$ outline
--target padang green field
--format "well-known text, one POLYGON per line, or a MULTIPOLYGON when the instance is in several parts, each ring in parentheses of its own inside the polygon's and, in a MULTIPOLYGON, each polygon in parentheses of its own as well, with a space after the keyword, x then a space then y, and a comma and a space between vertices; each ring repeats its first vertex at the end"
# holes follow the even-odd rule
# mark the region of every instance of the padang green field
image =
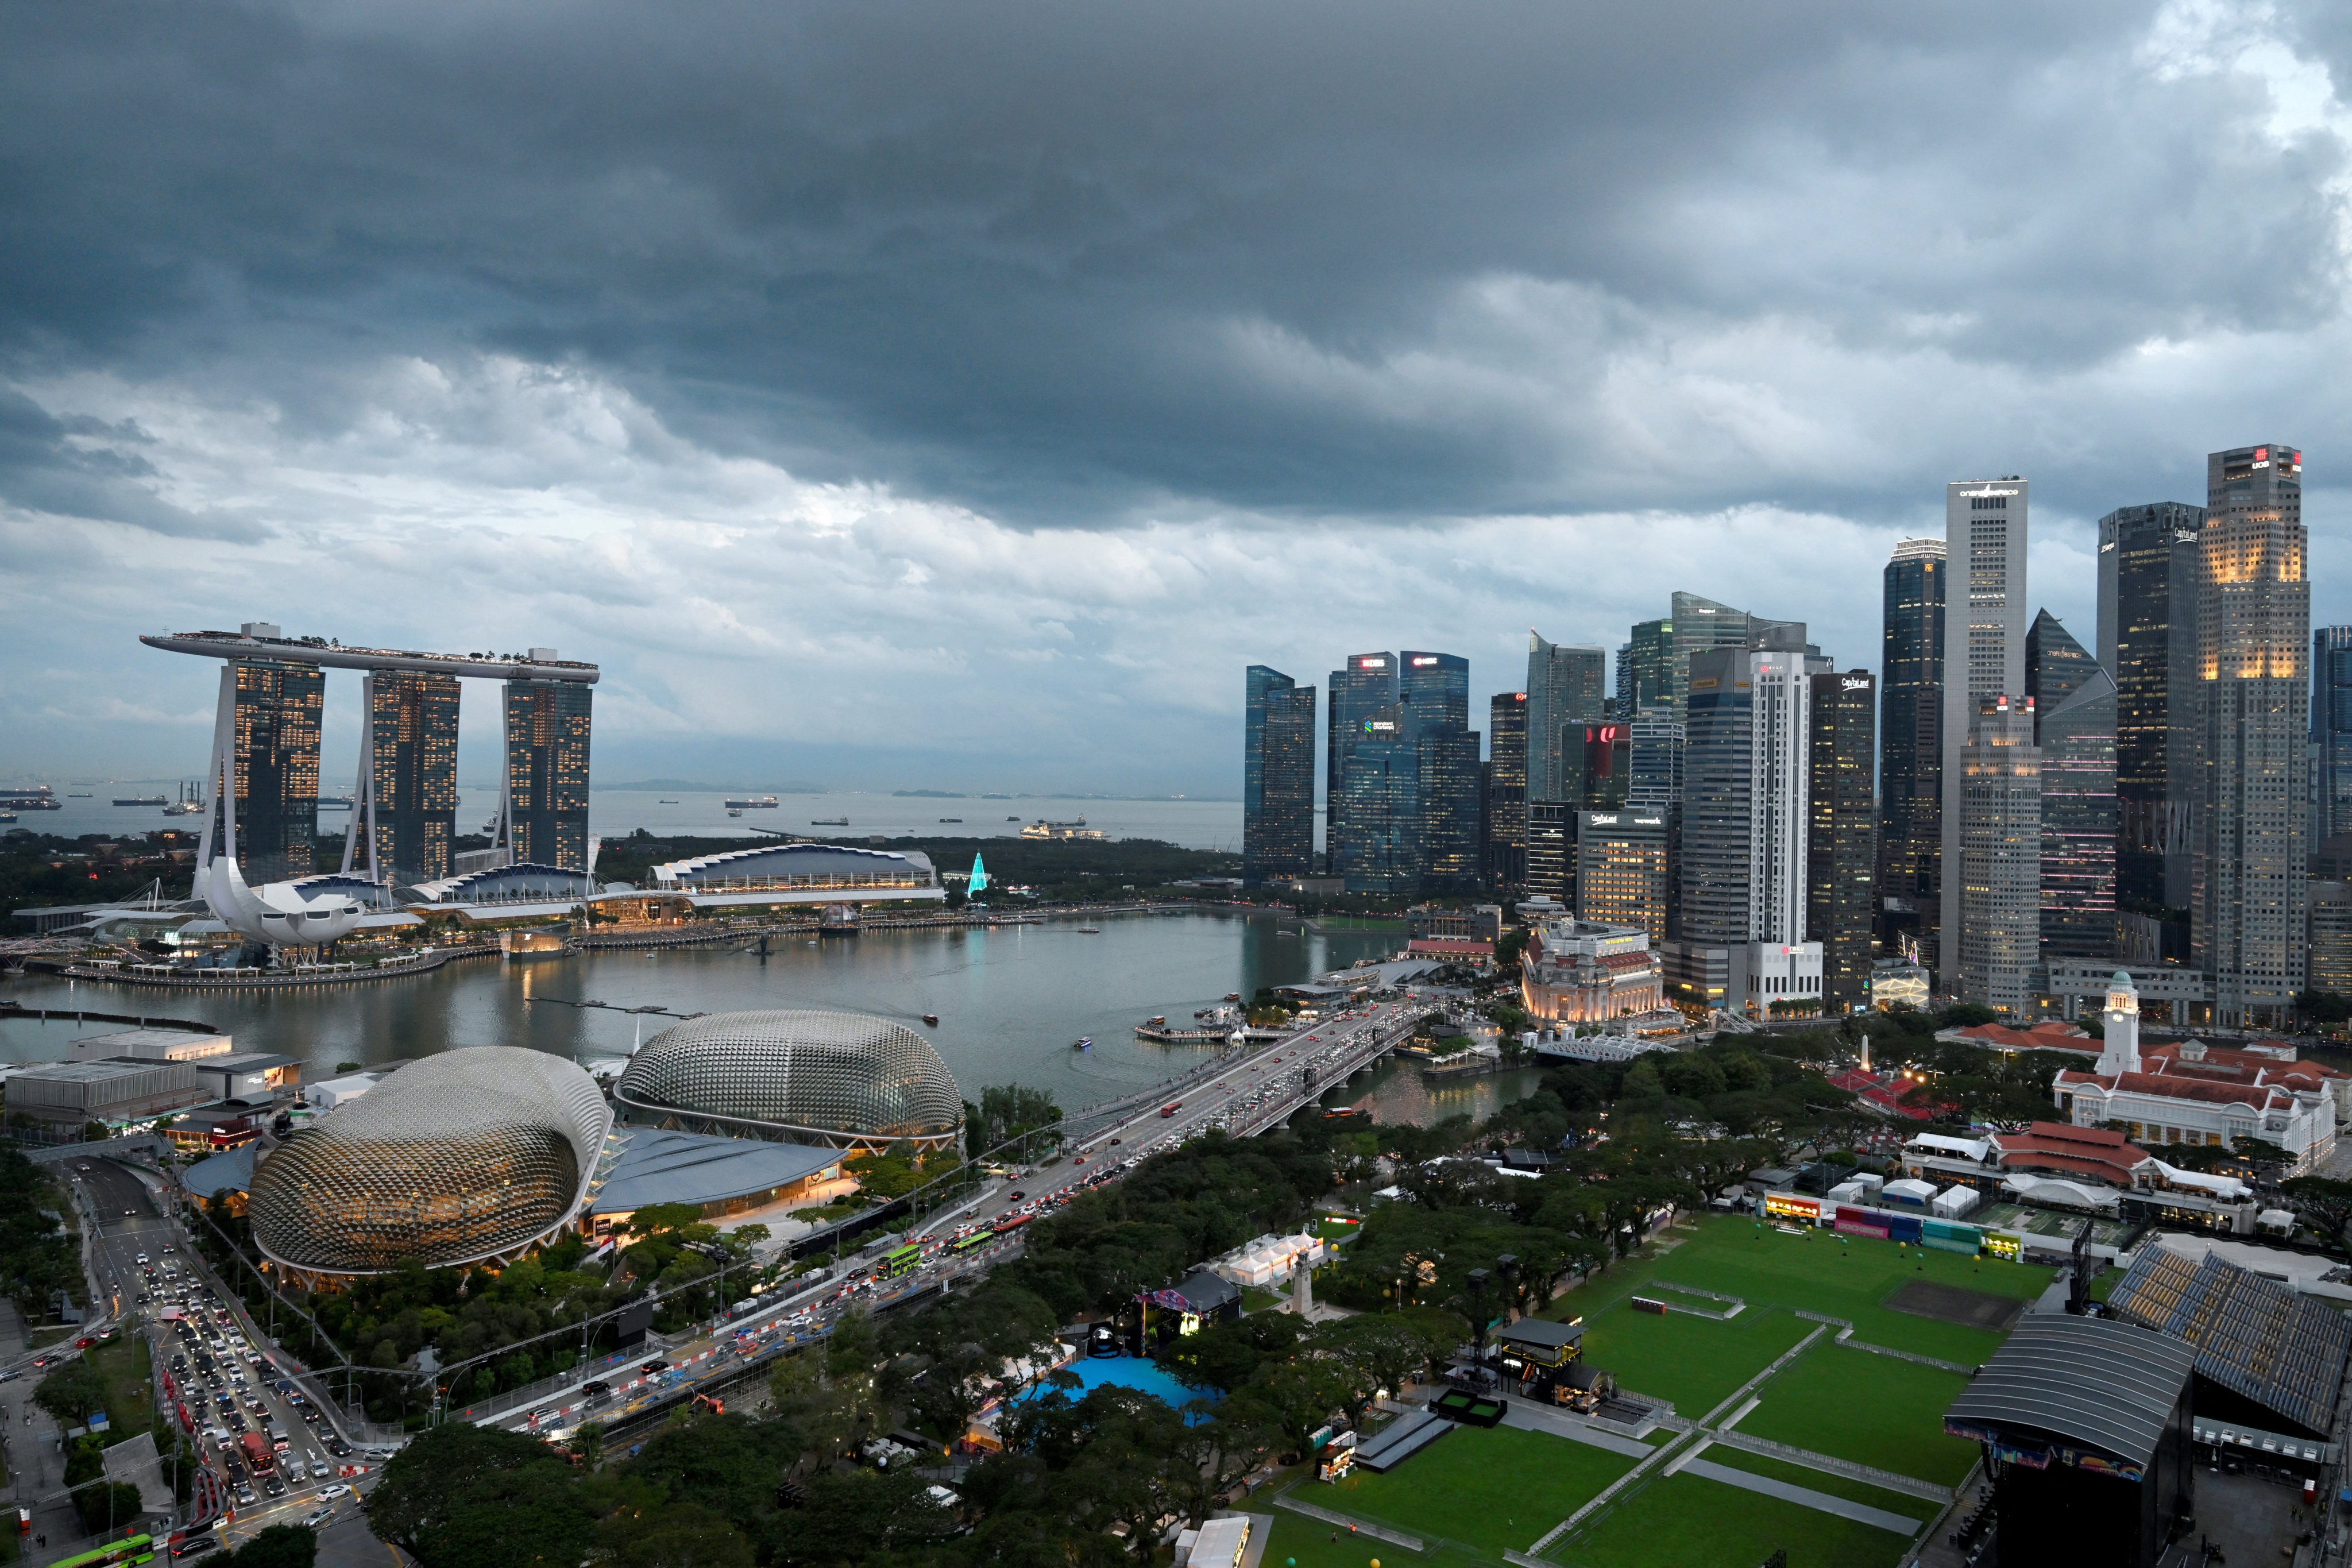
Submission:
MULTIPOLYGON (((1864 1342, 1972 1368, 1992 1354, 2003 1333, 1895 1309, 1887 1303, 1907 1285, 1925 1282, 2024 1303, 2048 1289, 2056 1271, 1822 1232, 1790 1235, 1744 1217, 1711 1216, 1665 1235, 1657 1255, 1620 1265, 1550 1304, 1545 1316, 1584 1320, 1587 1362, 1614 1373, 1624 1389, 1672 1401, 1681 1417, 1716 1427, 1753 1397, 1735 1431, 1948 1489, 1963 1479, 1977 1458, 1973 1446, 1944 1436, 1941 1415, 1968 1382, 1966 1373, 1853 1348, 1864 1342), (1672 1283, 1741 1299, 1746 1306, 1729 1320, 1706 1317, 1729 1303, 1661 1289, 1672 1283), (1656 1314, 1631 1307, 1635 1293, 1700 1310, 1656 1314), (1836 1343, 1837 1328, 1795 1315, 1801 1311, 1853 1322, 1852 1343, 1836 1343), (1768 1377, 1762 1374, 1819 1328, 1820 1336, 1768 1377)), ((1501 1563, 1504 1550, 1523 1553, 1633 1462, 1563 1436, 1507 1430, 1458 1430, 1389 1473, 1335 1488, 1302 1487, 1298 1500, 1423 1537, 1421 1553, 1286 1515, 1279 1520, 1265 1562, 1273 1568, 1296 1556, 1300 1568, 1403 1568, 1501 1563)), ((1564 1568, 1746 1568, 1785 1546, 1793 1568, 1895 1568, 1917 1538, 1687 1472, 1647 1470, 1539 1554, 1564 1568)), ((1706 1453, 1713 1462, 1926 1522, 1943 1505, 1852 1477, 1717 1445, 1706 1453)))

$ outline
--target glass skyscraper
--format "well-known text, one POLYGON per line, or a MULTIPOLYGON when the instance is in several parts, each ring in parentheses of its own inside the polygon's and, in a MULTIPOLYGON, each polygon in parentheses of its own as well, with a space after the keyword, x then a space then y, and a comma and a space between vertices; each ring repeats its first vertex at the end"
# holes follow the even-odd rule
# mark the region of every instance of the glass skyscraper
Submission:
POLYGON ((1616 683, 1619 718, 1629 720, 1646 709, 1677 706, 1681 686, 1674 668, 1674 625, 1670 618, 1634 623, 1621 655, 1616 683))
POLYGON ((1878 885, 1880 934, 1889 954, 1906 938, 1932 930, 1940 895, 1942 764, 1942 698, 1948 546, 1939 539, 1901 541, 1885 569, 1879 768, 1880 810, 1878 885))
POLYGON ((1406 649, 1400 653, 1400 700, 1417 747, 1421 879, 1435 890, 1468 890, 1478 886, 1482 865, 1479 784, 1480 743, 1478 734, 1468 727, 1468 664, 1461 657, 1406 649))
POLYGON ((2168 948, 2185 951, 2192 867, 2192 816, 2198 784, 2197 738, 2199 584, 2205 508, 2186 503, 2161 502, 2119 508, 2099 520, 2097 658, 2117 685, 2116 788, 2119 816, 2117 896, 2123 907, 2171 922, 2179 932, 2168 948))
POLYGON ((2028 634, 2027 690, 2034 700, 2036 731, 2041 756, 2041 950, 2043 956, 2105 960, 2116 952, 2116 888, 2118 816, 2116 782, 2117 690, 2114 679, 2045 611, 2040 613, 2028 634))
POLYGON ((1843 1012, 1868 1004, 1873 959, 1871 942, 1875 868, 1873 779, 1877 693, 1874 675, 1860 669, 1810 677, 1811 711, 1809 741, 1807 868, 1807 939, 1822 943, 1823 998, 1828 1012, 1843 1012))
POLYGON ((247 882, 253 887, 308 876, 314 872, 324 671, 313 665, 250 660, 235 663, 235 795, 236 861, 247 882))
POLYGON ((1528 800, 1549 802, 1565 802, 1562 757, 1564 738, 1570 729, 1601 720, 1605 655, 1600 647, 1556 645, 1530 631, 1527 690, 1528 697, 1528 800))
MULTIPOLYGON (((1957 757, 1982 712, 1985 699, 2003 698, 2011 711, 2023 706, 2024 636, 2028 626, 2030 484, 2019 476, 1993 479, 1947 483, 1947 550, 1952 582, 1948 587, 1943 667, 1943 753, 1948 763, 1957 757)), ((1948 764, 1943 772, 1942 854, 1937 958, 1940 976, 1950 985, 1957 939, 1965 912, 1960 881, 1949 872, 1961 851, 1961 774, 1948 764)))
POLYGON ((359 827, 368 835, 371 870, 379 881, 412 884, 446 878, 450 874, 457 799, 457 771, 460 684, 455 676, 392 669, 370 672, 365 680, 368 792, 353 806, 359 827))
POLYGON ((1486 818, 1488 829, 1486 875, 1491 884, 1499 889, 1523 887, 1526 874, 1527 821, 1527 692, 1496 693, 1490 699, 1488 740, 1489 762, 1486 818))
POLYGON ((1723 648, 1750 649, 1751 616, 1746 612, 1687 592, 1676 591, 1671 596, 1672 613, 1664 624, 1669 699, 1675 706, 1677 718, 1685 715, 1694 659, 1706 651, 1723 648))
POLYGON ((1340 837, 1334 863, 1350 892, 1411 893, 1421 884, 1424 866, 1420 741, 1405 704, 1396 702, 1367 717, 1347 754, 1341 785, 1340 837))
POLYGON ((2313 637, 2312 732, 2315 744, 2316 802, 2312 830, 2319 840, 2352 832, 2352 625, 2316 628, 2313 637))
POLYGON ((593 687, 574 682, 513 680, 504 686, 507 828, 514 861, 580 871, 587 868, 590 749, 593 687))
POLYGON ((1748 654, 1743 647, 1698 652, 1688 666, 1683 818, 1679 862, 1681 936, 1697 944, 1738 945, 1749 941, 1753 698, 1748 654))
POLYGON ((1291 677, 1266 667, 1253 664, 1246 670, 1243 847, 1244 880, 1255 885, 1273 878, 1307 875, 1313 863, 1316 688, 1297 686, 1291 677))
POLYGON ((1331 875, 1347 876, 1345 863, 1347 794, 1343 784, 1347 760, 1366 732, 1365 724, 1375 713, 1396 704, 1399 699, 1398 661, 1393 653, 1375 652, 1349 656, 1339 669, 1331 671, 1326 713, 1325 842, 1328 868, 1331 875))
POLYGON ((1946 934, 1958 933, 1954 990, 1962 1001, 1989 1005, 2010 1018, 2027 1016, 2041 937, 2041 764, 2030 698, 1980 696, 1957 761, 1953 871, 1946 886, 1957 909, 1946 934))
POLYGON ((2306 774, 2311 674, 2303 665, 2312 645, 2300 451, 2268 444, 2209 454, 2207 518, 2200 534, 2198 731, 2200 772, 2192 880, 2192 955, 2211 984, 2213 1024, 2221 1028, 2286 1026, 2305 980, 2307 827, 2306 774))

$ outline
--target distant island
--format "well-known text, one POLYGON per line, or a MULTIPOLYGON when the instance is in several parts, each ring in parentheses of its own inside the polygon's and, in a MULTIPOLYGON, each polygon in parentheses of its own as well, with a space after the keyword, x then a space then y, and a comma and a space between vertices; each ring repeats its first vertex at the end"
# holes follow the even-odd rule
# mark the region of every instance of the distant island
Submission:
POLYGON ((901 789, 891 792, 894 798, 965 799, 969 797, 962 792, 951 792, 929 789, 919 789, 910 790, 901 789))
POLYGON ((821 795, 829 793, 829 786, 801 781, 772 784, 713 783, 667 778, 658 778, 610 784, 595 784, 593 788, 599 791, 640 792, 687 791, 730 794, 821 795))

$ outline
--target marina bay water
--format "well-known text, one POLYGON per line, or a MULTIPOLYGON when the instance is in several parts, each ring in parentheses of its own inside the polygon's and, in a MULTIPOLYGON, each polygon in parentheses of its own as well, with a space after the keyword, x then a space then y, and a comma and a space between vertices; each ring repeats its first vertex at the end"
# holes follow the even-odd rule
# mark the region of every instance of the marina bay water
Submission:
MULTIPOLYGON (((653 834, 750 837, 759 829, 819 837, 869 834, 959 837, 1014 837, 1029 822, 1079 820, 1114 838, 1151 837, 1197 850, 1238 849, 1241 825, 1240 802, 1208 800, 1118 800, 1062 797, 899 796, 886 793, 843 791, 779 796, 776 807, 746 809, 739 818, 729 816, 725 800, 771 793, 676 789, 664 791, 593 790, 590 802, 592 833, 623 837, 641 827, 653 834)), ((166 816, 160 806, 115 806, 114 798, 176 797, 184 782, 165 779, 56 785, 60 809, 21 811, 16 826, 60 836, 143 833, 165 827, 201 828, 201 816, 166 816)), ((460 833, 478 833, 497 805, 494 789, 461 787, 457 816, 460 833)), ((320 813, 320 832, 343 832, 351 813, 327 808, 320 813)), ((350 770, 329 770, 331 777, 345 780, 350 770)))
MULTIPOLYGON (((642 1029, 648 1037, 672 1020, 562 1005, 586 1000, 685 1013, 835 1006, 895 1017, 933 1040, 969 1099, 988 1084, 1020 1083, 1051 1091, 1067 1110, 1121 1095, 1179 1073, 1201 1059, 1204 1047, 1154 1046, 1135 1039, 1132 1026, 1156 1014, 1181 1025, 1230 993, 1300 981, 1394 949, 1398 932, 1314 931, 1271 917, 1206 913, 1102 918, 1090 936, 1071 921, 989 929, 871 932, 856 938, 803 938, 774 945, 768 959, 730 947, 590 952, 526 963, 472 958, 420 976, 317 989, 196 992, 73 982, 37 973, 10 977, 0 995, 25 1006, 199 1019, 235 1036, 239 1047, 301 1058, 308 1081, 331 1075, 339 1063, 384 1064, 463 1046, 513 1044, 569 1055, 592 1068, 620 1061, 642 1029)), ((1525 1093, 1533 1077, 1525 1071, 1427 1089, 1411 1061, 1358 1080, 1333 1101, 1370 1100, 1383 1120, 1425 1121, 1455 1112, 1486 1115, 1503 1094, 1525 1093)), ((58 1059, 73 1037, 119 1026, 0 1018, 0 1060, 58 1059)))

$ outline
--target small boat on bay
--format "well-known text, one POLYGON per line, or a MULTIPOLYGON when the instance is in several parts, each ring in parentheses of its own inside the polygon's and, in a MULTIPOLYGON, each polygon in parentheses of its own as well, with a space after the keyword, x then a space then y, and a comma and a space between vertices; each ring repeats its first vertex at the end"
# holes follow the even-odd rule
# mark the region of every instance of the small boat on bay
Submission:
POLYGON ((920 1016, 925 1026, 934 1027, 938 1026, 940 1020, 938 1015, 927 1013, 920 1016))
POLYGON ((1080 934, 1100 934, 1100 928, 1092 926, 1083 926, 1077 929, 1080 934))
POLYGON ((1091 1037, 1086 1037, 1080 1038, 1074 1043, 1074 1049, 1084 1051, 1090 1050, 1093 1043, 1091 1037))

